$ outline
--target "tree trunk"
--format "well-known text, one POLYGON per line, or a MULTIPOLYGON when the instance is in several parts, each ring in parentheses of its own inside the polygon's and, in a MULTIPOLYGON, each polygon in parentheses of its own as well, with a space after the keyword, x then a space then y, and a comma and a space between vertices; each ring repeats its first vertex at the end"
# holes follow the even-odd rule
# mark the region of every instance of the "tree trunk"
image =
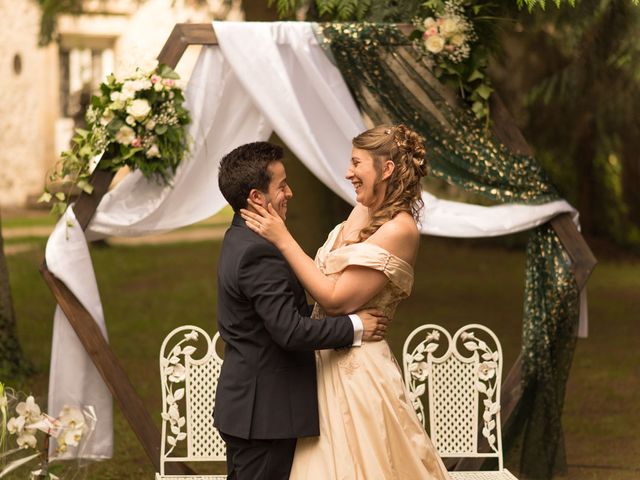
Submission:
POLYGON ((640 184, 640 155, 637 149, 639 145, 638 139, 635 135, 636 131, 631 127, 627 134, 622 137, 622 160, 623 168, 622 172, 623 190, 624 199, 626 204, 629 208, 628 218, 636 227, 640 228, 640 190, 638 187, 640 184))
POLYGON ((595 188, 594 190, 594 164, 596 157, 596 131, 595 118, 590 114, 586 114, 576 129, 577 137, 577 146, 574 152, 573 159, 577 178, 578 192, 577 207, 580 214, 580 221, 582 232, 590 233, 594 233, 593 213, 595 188))
POLYGON ((4 253, 2 231, 0 222, 0 379, 13 378, 19 377, 27 374, 31 372, 31 366, 24 356, 18 340, 16 328, 15 315, 12 300, 9 281, 9 274, 4 253))

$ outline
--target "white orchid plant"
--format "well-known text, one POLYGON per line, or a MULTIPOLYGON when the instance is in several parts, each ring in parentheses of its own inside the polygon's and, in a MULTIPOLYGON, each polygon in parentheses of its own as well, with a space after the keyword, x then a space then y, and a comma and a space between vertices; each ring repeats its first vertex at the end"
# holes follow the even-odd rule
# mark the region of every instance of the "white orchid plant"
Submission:
POLYGON ((52 212, 61 214, 65 211, 74 188, 91 195, 93 188, 89 181, 93 168, 115 171, 124 166, 141 171, 145 177, 168 184, 176 170, 188 151, 189 143, 186 127, 190 122, 190 114, 183 105, 184 101, 183 85, 178 74, 170 67, 151 59, 138 66, 126 67, 118 74, 110 74, 93 97, 85 116, 87 129, 77 129, 72 141, 72 148, 62 153, 60 162, 48 179, 49 184, 38 201, 52 203, 52 212), (67 182, 68 188, 64 191, 52 192, 49 183, 67 182))
POLYGON ((49 441, 51 437, 55 438, 57 445, 53 458, 61 457, 71 447, 79 447, 84 438, 84 442, 95 428, 96 418, 92 409, 88 408, 83 411, 76 407, 65 406, 56 419, 41 411, 33 396, 29 396, 21 402, 13 390, 6 388, 0 382, 0 478, 29 463, 37 463, 38 467, 30 472, 31 478, 43 478, 53 480, 60 478, 51 471, 57 468, 50 468, 49 441), (6 448, 15 441, 15 446, 11 449, 6 448), (11 406, 15 415, 11 415, 11 406), (42 437, 40 443, 38 437, 42 437))

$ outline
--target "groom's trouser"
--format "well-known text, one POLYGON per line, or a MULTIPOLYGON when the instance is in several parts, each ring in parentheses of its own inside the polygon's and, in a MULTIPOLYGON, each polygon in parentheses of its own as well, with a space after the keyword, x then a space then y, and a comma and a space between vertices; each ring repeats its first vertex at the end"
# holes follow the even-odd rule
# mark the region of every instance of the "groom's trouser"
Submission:
POLYGON ((227 447, 227 480, 288 480, 290 473, 297 439, 260 440, 250 439, 242 439, 219 432, 227 447))

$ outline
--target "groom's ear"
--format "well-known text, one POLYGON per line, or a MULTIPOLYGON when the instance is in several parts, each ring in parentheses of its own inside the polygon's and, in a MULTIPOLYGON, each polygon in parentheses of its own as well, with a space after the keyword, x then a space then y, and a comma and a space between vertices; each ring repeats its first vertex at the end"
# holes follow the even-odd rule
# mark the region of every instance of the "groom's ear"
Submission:
POLYGON ((257 189, 251 189, 248 198, 254 202, 254 203, 258 204, 263 207, 266 208, 266 201, 264 193, 257 189))

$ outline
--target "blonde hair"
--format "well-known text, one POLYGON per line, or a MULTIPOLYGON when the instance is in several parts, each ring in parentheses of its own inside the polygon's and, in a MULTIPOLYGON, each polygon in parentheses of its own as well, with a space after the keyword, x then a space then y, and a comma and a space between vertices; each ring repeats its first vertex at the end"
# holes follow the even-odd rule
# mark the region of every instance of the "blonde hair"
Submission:
POLYGON ((374 233, 386 222, 392 219, 401 212, 407 212, 418 222, 420 213, 424 205, 422 200, 420 179, 427 174, 427 169, 423 139, 415 132, 403 124, 394 126, 381 125, 368 130, 360 134, 352 140, 353 147, 367 151, 373 158, 375 168, 381 173, 383 162, 390 160, 394 163, 395 167, 389 178, 384 198, 381 205, 375 212, 371 212, 370 222, 360 232, 357 242, 362 242, 368 238, 374 233))

